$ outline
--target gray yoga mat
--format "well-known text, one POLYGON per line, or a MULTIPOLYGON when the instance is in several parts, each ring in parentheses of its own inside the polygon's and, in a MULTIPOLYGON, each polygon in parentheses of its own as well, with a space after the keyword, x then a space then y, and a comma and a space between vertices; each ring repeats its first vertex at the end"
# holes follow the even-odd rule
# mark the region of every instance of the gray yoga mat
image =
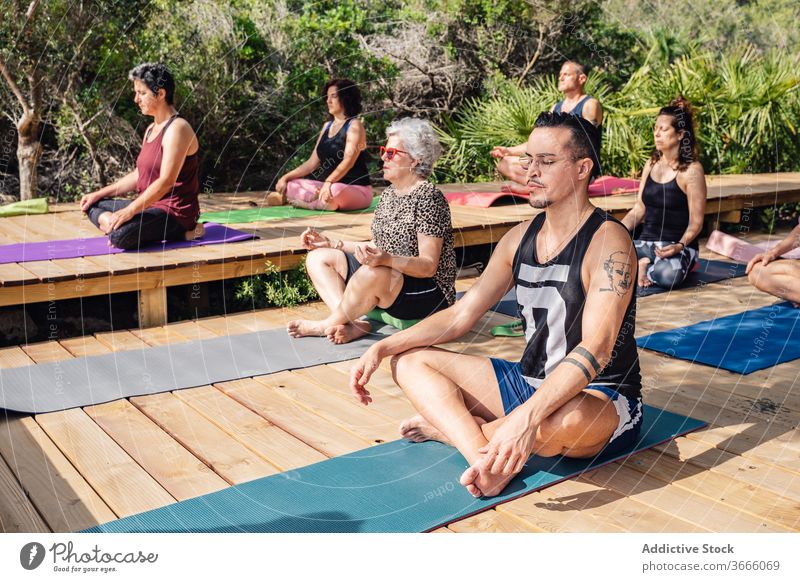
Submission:
POLYGON ((148 348, 0 370, 0 409, 23 413, 43 413, 103 403, 123 398, 196 387, 220 382, 358 358, 376 341, 396 331, 389 326, 374 323, 373 333, 348 344, 337 345, 322 337, 290 338, 284 328, 148 348))

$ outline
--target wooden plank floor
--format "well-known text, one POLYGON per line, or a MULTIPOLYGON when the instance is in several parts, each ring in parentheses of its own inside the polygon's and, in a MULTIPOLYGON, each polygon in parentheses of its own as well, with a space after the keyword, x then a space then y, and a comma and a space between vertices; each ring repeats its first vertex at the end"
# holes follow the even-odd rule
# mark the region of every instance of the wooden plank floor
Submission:
MULTIPOLYGON (((397 425, 414 411, 383 364, 370 383, 376 403, 364 409, 351 398, 346 383, 350 361, 36 416, 8 416, 0 420, 0 528, 4 531, 73 531, 370 446, 396 438, 397 425)), ((800 398, 797 394, 800 360, 743 376, 642 351, 645 402, 709 422, 707 428, 442 528, 446 532, 773 532, 800 531, 800 398)), ((315 316, 323 310, 318 303, 292 309, 264 310, 140 330, 120 331, 0 350, 0 367, 11 367, 279 327, 298 315, 315 316)), ((639 300, 639 335, 775 303, 773 298, 755 291, 742 278, 693 290, 653 296, 639 300)), ((469 353, 517 358, 524 346, 521 338, 492 338, 488 328, 510 318, 490 312, 465 337, 444 347, 469 353)), ((467 289, 474 279, 461 279, 457 287, 467 289)))
MULTIPOLYGON (((296 265, 306 253, 299 247, 299 234, 308 226, 324 230, 335 237, 347 240, 367 240, 372 215, 332 213, 304 219, 259 222, 230 226, 258 234, 258 240, 169 251, 6 264, 0 265, 0 306, 5 306, 131 291, 143 291, 147 308, 143 310, 143 318, 160 319, 166 309, 164 296, 151 291, 167 287, 240 277, 264 272, 268 261, 280 269, 287 269, 296 265)), ((800 173, 710 176, 707 215, 713 219, 725 212, 800 200, 800 173)), ((4 218, 0 222, 0 244, 54 240, 97 236, 97 231, 73 204, 55 205, 50 214, 4 218)), ((525 204, 484 209, 451 205, 456 246, 467 246, 495 242, 513 226, 536 212, 525 204)), ((265 204, 265 192, 201 195, 201 205, 204 211, 249 208, 265 204)), ((634 204, 634 194, 591 199, 594 204, 620 217, 634 204)), ((501 183, 441 185, 444 190, 492 191, 501 188, 501 183)))

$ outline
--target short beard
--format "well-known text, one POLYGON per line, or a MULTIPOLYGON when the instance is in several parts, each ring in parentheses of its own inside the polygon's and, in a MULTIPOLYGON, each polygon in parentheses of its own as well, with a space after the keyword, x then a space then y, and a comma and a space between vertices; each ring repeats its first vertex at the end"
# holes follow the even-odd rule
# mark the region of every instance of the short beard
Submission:
POLYGON ((542 200, 540 199, 535 199, 530 195, 529 200, 530 206, 536 209, 545 209, 551 205, 551 201, 547 199, 542 200))

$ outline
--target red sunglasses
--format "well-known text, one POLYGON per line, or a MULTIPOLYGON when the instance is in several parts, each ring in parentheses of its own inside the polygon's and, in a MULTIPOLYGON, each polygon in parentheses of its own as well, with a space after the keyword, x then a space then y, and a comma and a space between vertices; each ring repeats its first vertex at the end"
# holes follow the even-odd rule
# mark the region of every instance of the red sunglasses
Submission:
POLYGON ((401 153, 408 154, 408 152, 401 150, 397 148, 380 146, 379 149, 379 157, 382 158, 385 156, 387 160, 392 160, 396 155, 401 153))

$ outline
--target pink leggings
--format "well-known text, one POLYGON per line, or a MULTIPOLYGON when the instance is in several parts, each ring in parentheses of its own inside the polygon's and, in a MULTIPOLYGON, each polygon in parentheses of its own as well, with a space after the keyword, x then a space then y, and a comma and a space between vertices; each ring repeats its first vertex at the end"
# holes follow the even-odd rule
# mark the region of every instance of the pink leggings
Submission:
MULTIPOLYGON (((371 186, 350 185, 339 183, 331 184, 332 202, 337 205, 337 210, 349 211, 367 208, 372 202, 372 190, 371 186)), ((316 209, 321 209, 324 205, 317 197, 317 191, 323 186, 323 182, 307 179, 295 179, 288 182, 286 190, 287 200, 299 200, 310 204, 316 209)))

